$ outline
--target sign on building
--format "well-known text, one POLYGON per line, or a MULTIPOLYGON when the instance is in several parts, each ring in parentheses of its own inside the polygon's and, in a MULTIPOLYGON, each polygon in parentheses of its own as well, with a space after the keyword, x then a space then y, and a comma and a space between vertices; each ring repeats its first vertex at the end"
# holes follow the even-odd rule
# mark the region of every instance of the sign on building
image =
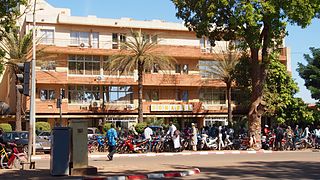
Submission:
POLYGON ((150 110, 151 111, 180 111, 178 112, 187 111, 193 111, 193 107, 192 104, 152 104, 150 110))

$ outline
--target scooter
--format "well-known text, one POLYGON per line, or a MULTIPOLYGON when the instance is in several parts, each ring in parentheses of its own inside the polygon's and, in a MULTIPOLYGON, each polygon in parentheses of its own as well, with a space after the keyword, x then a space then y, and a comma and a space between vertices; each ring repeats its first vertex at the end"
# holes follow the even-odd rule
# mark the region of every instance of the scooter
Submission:
POLYGON ((210 137, 209 138, 207 134, 202 134, 202 136, 201 140, 202 140, 204 145, 203 149, 217 150, 218 149, 218 145, 217 142, 218 138, 216 137, 214 138, 210 137))

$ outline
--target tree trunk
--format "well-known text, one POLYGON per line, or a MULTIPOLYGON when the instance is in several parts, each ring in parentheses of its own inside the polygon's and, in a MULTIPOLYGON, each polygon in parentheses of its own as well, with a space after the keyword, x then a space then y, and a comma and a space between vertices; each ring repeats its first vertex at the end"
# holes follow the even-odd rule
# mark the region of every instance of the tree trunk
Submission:
POLYGON ((18 88, 16 88, 16 124, 15 131, 22 131, 21 120, 21 96, 22 96, 20 92, 19 93, 18 88))
POLYGON ((139 61, 138 64, 138 121, 139 123, 143 122, 143 100, 142 102, 143 98, 143 66, 142 62, 139 61))
POLYGON ((231 98, 231 82, 228 82, 227 85, 227 98, 228 114, 228 124, 229 122, 232 127, 233 124, 232 117, 232 113, 231 98))
POLYGON ((264 67, 259 61, 258 57, 259 49, 251 49, 251 66, 252 88, 251 103, 248 116, 249 118, 249 132, 250 136, 254 136, 256 140, 255 149, 261 149, 261 118, 262 114, 261 109, 260 110, 263 94, 263 85, 265 77, 264 76, 264 67))

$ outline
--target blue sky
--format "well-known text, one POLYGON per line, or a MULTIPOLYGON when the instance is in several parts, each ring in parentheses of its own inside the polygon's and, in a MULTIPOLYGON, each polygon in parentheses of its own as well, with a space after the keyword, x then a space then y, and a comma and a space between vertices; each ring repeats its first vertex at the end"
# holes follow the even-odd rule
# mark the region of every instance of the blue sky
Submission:
MULTIPOLYGON (((115 18, 128 17, 139 20, 144 20, 159 19, 174 22, 182 22, 181 20, 177 19, 175 15, 176 11, 174 6, 170 0, 46 0, 52 5, 56 7, 63 7, 71 9, 71 14, 75 16, 79 16, 96 15, 97 17, 108 18, 115 18)), ((306 53, 310 53, 309 47, 320 47, 320 38, 319 34, 320 26, 320 19, 313 20, 313 24, 305 29, 301 29, 300 27, 288 25, 287 29, 290 35, 286 39, 286 46, 291 48, 292 67, 293 77, 298 84, 301 91, 297 95, 298 97, 302 97, 305 102, 312 103, 316 102, 311 97, 310 92, 305 88, 303 79, 301 79, 296 71, 298 62, 306 63, 302 55, 306 53)))

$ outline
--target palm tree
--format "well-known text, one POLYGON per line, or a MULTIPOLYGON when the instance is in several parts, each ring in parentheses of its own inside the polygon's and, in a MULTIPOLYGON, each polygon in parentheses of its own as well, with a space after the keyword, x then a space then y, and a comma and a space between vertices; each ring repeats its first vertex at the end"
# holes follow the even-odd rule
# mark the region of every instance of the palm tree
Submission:
MULTIPOLYGON (((29 57, 32 52, 32 33, 29 33, 23 36, 21 36, 13 31, 12 31, 8 33, 5 33, 1 42, 0 43, 0 48, 6 55, 2 61, 2 63, 8 67, 9 67, 9 71, 8 71, 12 76, 16 77, 16 83, 18 83, 17 80, 16 74, 18 74, 18 63, 22 63, 26 62, 29 58, 29 57)), ((16 131, 20 131, 22 130, 21 121, 21 99, 22 95, 21 94, 16 87, 16 131)))
POLYGON ((239 61, 240 53, 234 47, 233 42, 230 42, 228 48, 227 46, 226 50, 221 50, 220 53, 214 53, 217 54, 221 54, 219 55, 218 56, 217 63, 213 64, 210 66, 208 66, 208 74, 211 74, 212 76, 221 80, 226 84, 227 97, 228 115, 228 122, 232 123, 232 114, 231 99, 232 83, 234 79, 233 72, 236 66, 236 65, 239 61))
POLYGON ((144 38, 147 36, 140 31, 135 32, 131 31, 132 38, 127 38, 128 40, 121 44, 121 50, 119 54, 111 56, 106 64, 105 68, 112 72, 116 71, 120 71, 121 74, 126 73, 130 73, 137 69, 138 73, 138 122, 143 122, 143 76, 145 71, 151 71, 156 65, 157 70, 164 71, 172 70, 174 68, 174 64, 175 60, 171 57, 165 56, 156 51, 157 45, 159 41, 155 41, 151 42, 149 38, 144 38))

